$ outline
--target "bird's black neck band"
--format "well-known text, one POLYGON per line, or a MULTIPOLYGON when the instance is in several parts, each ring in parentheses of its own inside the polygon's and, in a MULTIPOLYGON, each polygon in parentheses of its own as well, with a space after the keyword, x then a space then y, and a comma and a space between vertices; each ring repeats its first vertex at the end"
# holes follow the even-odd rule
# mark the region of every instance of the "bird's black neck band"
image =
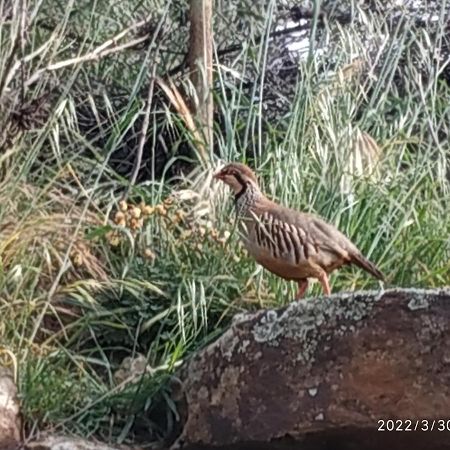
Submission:
POLYGON ((243 196, 247 189, 247 185, 244 184, 242 188, 239 192, 235 194, 235 201, 236 203, 239 199, 239 198, 243 196))
POLYGON ((241 184, 242 188, 239 192, 235 194, 235 201, 236 203, 239 199, 246 191, 248 187, 246 182, 244 180, 239 173, 236 173, 235 176, 238 182, 241 184))

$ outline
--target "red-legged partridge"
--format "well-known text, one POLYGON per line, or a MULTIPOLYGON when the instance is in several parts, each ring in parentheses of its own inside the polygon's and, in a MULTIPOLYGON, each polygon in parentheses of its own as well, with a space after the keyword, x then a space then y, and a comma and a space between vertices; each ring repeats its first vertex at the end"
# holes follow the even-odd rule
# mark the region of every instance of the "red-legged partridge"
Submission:
POLYGON ((346 264, 355 264, 380 280, 384 279, 383 275, 372 262, 366 259, 354 244, 333 226, 316 216, 284 207, 268 199, 260 190, 256 176, 250 168, 240 163, 232 163, 227 165, 214 175, 215 179, 221 180, 231 187, 235 195, 235 204, 239 220, 240 229, 245 247, 258 263, 275 274, 287 280, 295 280, 298 284, 297 300, 307 291, 309 278, 315 278, 319 280, 326 295, 331 294, 328 277, 332 271, 346 264))

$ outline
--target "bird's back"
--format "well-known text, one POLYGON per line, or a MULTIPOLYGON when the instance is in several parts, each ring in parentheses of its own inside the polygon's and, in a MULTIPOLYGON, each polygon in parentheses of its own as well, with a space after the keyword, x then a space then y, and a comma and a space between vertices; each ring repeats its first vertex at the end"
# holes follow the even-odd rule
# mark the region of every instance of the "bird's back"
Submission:
POLYGON ((383 277, 376 267, 365 258, 354 244, 342 233, 335 227, 315 215, 301 212, 277 204, 263 196, 248 210, 245 221, 246 225, 245 240, 247 248, 257 261, 267 268, 280 276, 290 279, 300 279, 316 276, 319 268, 328 273, 344 264, 354 263, 378 278, 383 277))

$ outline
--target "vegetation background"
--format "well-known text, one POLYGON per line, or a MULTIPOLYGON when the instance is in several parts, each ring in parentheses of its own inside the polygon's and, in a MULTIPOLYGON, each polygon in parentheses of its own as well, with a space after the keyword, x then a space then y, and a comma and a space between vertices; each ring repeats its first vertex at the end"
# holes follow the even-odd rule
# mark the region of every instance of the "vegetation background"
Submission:
MULTIPOLYGON (((238 244, 228 192, 211 181, 212 169, 222 161, 245 161, 257 169, 268 195, 292 207, 320 214, 338 226, 387 274, 388 286, 435 287, 450 285, 450 80, 448 30, 449 9, 446 2, 322 2, 321 8, 309 10, 302 2, 233 0, 214 2, 214 151, 206 165, 198 163, 198 126, 189 111, 196 98, 184 66, 188 43, 188 1, 131 0, 116 2, 103 0, 4 0, 0 6, 0 363, 13 369, 20 391, 26 437, 30 439, 45 431, 96 437, 114 443, 142 442, 158 444, 176 428, 177 410, 169 392, 177 383, 174 371, 191 353, 219 335, 235 313, 288 304, 295 288, 258 268, 238 244)), ((334 291, 377 288, 377 283, 358 270, 348 269, 331 279, 334 291)))

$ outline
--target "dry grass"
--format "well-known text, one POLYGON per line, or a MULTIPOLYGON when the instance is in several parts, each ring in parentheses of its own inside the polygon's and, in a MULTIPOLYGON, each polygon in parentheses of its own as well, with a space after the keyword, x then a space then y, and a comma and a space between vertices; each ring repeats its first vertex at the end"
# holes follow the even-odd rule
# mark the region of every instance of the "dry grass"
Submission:
POLYGON ((69 197, 54 189, 41 199, 42 207, 21 212, 19 205, 33 201, 38 193, 36 189, 29 185, 23 185, 17 190, 22 194, 22 198, 4 199, 4 214, 0 223, 0 257, 5 271, 13 270, 16 274, 25 270, 22 262, 27 261, 27 266, 35 264, 41 267, 38 277, 38 286, 44 290, 49 290, 58 273, 62 277, 65 283, 91 278, 99 281, 104 281, 108 279, 105 269, 105 264, 93 242, 86 239, 85 234, 87 229, 102 225, 104 219, 95 211, 84 212, 82 207, 74 205, 69 197))

